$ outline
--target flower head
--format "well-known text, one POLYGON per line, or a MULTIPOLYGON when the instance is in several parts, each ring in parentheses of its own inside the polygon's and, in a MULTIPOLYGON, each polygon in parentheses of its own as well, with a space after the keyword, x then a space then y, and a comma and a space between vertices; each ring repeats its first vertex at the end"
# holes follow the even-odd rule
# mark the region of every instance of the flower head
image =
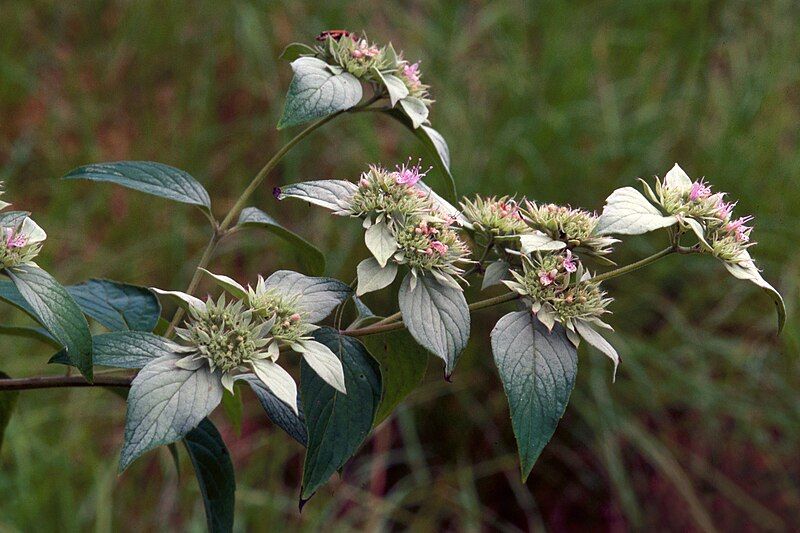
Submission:
POLYGON ((401 165, 396 165, 396 171, 394 174, 395 180, 398 184, 409 185, 414 185, 421 179, 427 175, 427 174, 433 167, 429 167, 426 171, 422 172, 421 159, 418 160, 417 164, 411 166, 411 159, 409 158, 408 162, 401 165))
POLYGON ((571 248, 579 248, 592 255, 599 256, 608 255, 611 251, 611 245, 618 240, 605 236, 597 235, 595 231, 598 219, 597 215, 586 210, 553 204, 537 204, 533 202, 526 202, 526 208, 523 212, 523 217, 530 230, 540 232, 545 234, 554 240, 563 242, 571 248))
POLYGON ((524 220, 518 203, 513 197, 486 197, 476 196, 474 200, 465 199, 461 204, 464 216, 477 231, 498 237, 516 235, 530 231, 524 220))
POLYGON ((692 201, 702 200, 708 198, 711 194, 711 187, 706 184, 703 180, 693 181, 689 194, 689 200, 692 201))

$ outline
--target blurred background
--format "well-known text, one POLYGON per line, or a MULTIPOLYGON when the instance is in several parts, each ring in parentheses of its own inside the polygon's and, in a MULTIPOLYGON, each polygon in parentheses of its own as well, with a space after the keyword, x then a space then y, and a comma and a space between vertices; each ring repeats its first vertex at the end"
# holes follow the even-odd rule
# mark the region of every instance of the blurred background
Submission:
MULTIPOLYGON (((276 57, 289 41, 309 41, 324 28, 363 30, 377 42, 391 41, 411 59, 419 58, 435 99, 430 120, 449 142, 460 193, 512 194, 599 210, 610 190, 667 171, 677 160, 692 177, 704 177, 739 201, 738 212, 756 214, 756 254, 765 276, 784 294, 790 316, 785 332, 777 338, 771 300, 751 285, 733 279, 710 257, 672 257, 612 284, 614 341, 624 359, 614 385, 607 359, 582 347, 578 380, 568 411, 525 486, 521 484, 505 398, 486 341, 500 309, 483 311, 474 318, 474 336, 450 385, 442 380, 440 363, 431 359, 425 383, 368 442, 348 466, 297 513, 303 449, 269 423, 249 393, 240 434, 219 411, 214 417, 230 448, 237 470, 237 530, 540 530, 784 530, 796 528, 800 504, 800 388, 798 294, 800 65, 800 4, 791 0, 519 2, 401 1, 63 2, 0 0, 0 174, 14 207, 31 210, 50 236, 40 262, 66 284, 99 277, 182 290, 208 237, 200 211, 109 185, 58 181, 59 176, 82 163, 124 159, 153 159, 186 169, 209 188, 217 215, 224 214, 249 179, 294 131, 275 131, 291 69, 276 57)), ((104 390, 72 389, 22 392, 0 456, 0 531, 204 530, 201 497, 185 454, 178 476, 165 450, 148 454, 119 478, 116 472, 125 409, 118 397, 104 390)), ((270 192, 275 185, 316 178, 355 178, 368 162, 396 163, 423 150, 403 128, 383 117, 360 115, 339 119, 296 147, 251 202, 325 250, 329 275, 348 281, 365 254, 359 224, 293 203, 277 204, 270 192)), ((244 282, 276 268, 300 268, 279 240, 253 229, 227 241, 211 266, 244 282)), ((0 369, 19 377, 47 372, 48 346, 3 336, 0 369)), ((629 238, 614 256, 622 264, 661 249, 663 236, 629 238)), ((23 324, 26 318, 5 304, 0 314, 4 324, 23 324)), ((375 310, 390 311, 393 295, 367 301, 375 310)))

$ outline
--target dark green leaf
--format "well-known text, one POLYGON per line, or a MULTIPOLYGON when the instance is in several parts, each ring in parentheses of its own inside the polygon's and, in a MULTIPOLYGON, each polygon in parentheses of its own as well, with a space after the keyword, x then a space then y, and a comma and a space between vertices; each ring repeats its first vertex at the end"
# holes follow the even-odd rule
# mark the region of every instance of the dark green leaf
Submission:
POLYGON ((62 179, 85 179, 93 181, 102 181, 115 183, 136 190, 171 200, 194 205, 210 210, 210 198, 204 187, 187 172, 162 163, 143 161, 120 161, 87 165, 75 169, 66 174, 62 179))
POLYGON ((576 379, 577 367, 577 352, 575 347, 568 339, 562 326, 558 323, 551 332, 527 310, 509 313, 500 319, 491 334, 492 352, 508 399, 512 423, 519 450, 522 478, 526 479, 539 455, 554 433, 558 423, 565 410, 576 379))
POLYGON ((259 227, 267 230, 281 238, 291 245, 292 249, 296 252, 297 258, 309 274, 317 276, 324 274, 325 268, 325 256, 319 249, 295 233, 283 227, 274 219, 266 213, 254 207, 246 207, 241 213, 237 225, 241 227, 259 227))
POLYGON ((92 340, 87 321, 81 310, 64 287, 45 271, 36 266, 29 264, 6 270, 16 288, 30 307, 38 321, 65 347, 70 360, 88 380, 92 381, 92 340))
POLYGON ((12 281, 0 280, 0 299, 18 308, 36 320, 38 319, 34 311, 22 296, 12 281))
POLYGON ((52 337, 44 328, 19 326, 8 326, 0 325, 0 334, 7 335, 30 338, 36 340, 46 343, 59 349, 62 345, 52 337))
POLYGON ((315 50, 311 47, 302 43, 291 43, 285 47, 279 57, 280 59, 292 62, 302 56, 307 55, 315 55, 315 50))
POLYGON ((229 452, 219 432, 208 418, 202 420, 198 426, 187 434, 184 441, 195 471, 203 498, 207 521, 208 530, 212 533, 226 533, 232 531, 234 521, 235 495, 236 486, 233 466, 229 452))
POLYGON ((222 403, 223 409, 228 420, 231 424, 238 435, 241 435, 243 411, 243 404, 241 394, 232 394, 227 390, 223 391, 222 403))
POLYGON ((363 92, 360 81, 351 74, 346 72, 333 74, 324 61, 313 57, 300 57, 291 63, 294 75, 287 94, 283 114, 278 124, 278 129, 301 124, 316 119, 322 118, 337 112, 349 109, 357 104, 361 100, 363 92))
POLYGON ((314 332, 314 338, 332 350, 341 359, 344 371, 347 394, 340 393, 326 383, 304 361, 301 366, 301 395, 308 433, 308 446, 304 467, 301 499, 307 499, 339 469, 359 448, 369 433, 381 397, 381 386, 379 368, 367 351, 356 339, 340 335, 335 329, 325 327, 314 332))
MULTIPOLYGON (((10 420, 15 406, 18 395, 18 391, 7 391, 3 392, 0 392, 0 449, 2 449, 3 440, 5 431, 10 420)), ((0 372, 0 379, 11 379, 8 375, 3 372, 0 372)))
POLYGON ((112 331, 130 330, 151 332, 156 325, 161 312, 161 306, 155 295, 150 291, 143 287, 108 280, 92 279, 84 283, 66 287, 73 298, 87 315, 112 331))
POLYGON ((303 446, 307 446, 307 434, 304 416, 300 401, 298 401, 299 410, 299 414, 295 414, 293 410, 285 403, 277 398, 266 386, 263 382, 254 375, 250 374, 240 377, 249 384, 253 391, 256 395, 262 407, 271 421, 282 429, 290 436, 303 446))
MULTIPOLYGON (((165 355, 170 355, 174 353, 175 344, 164 338, 147 332, 129 331, 122 331, 96 335, 92 338, 93 346, 93 363, 96 365, 120 368, 138 369, 143 367, 151 361, 165 355)), ((49 363, 73 365, 63 349, 50 358, 49 363)))
POLYGON ((425 375, 428 359, 427 351, 417 344, 407 331, 396 331, 387 334, 363 337, 363 342, 375 359, 379 362, 382 386, 382 394, 374 422, 375 427, 389 416, 396 406, 400 404, 421 382, 425 375))

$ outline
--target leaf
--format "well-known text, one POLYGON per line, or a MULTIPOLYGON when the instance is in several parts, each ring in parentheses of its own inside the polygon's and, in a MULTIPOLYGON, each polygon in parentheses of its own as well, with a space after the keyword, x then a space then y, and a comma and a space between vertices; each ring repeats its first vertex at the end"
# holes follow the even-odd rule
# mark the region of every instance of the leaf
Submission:
POLYGON ((484 273, 481 289, 482 290, 498 284, 507 277, 509 270, 509 265, 506 261, 498 260, 489 265, 486 269, 484 273))
MULTIPOLYGON (((19 392, 14 390, 0 392, 0 451, 2 447, 5 431, 9 423, 15 407, 19 392)), ((5 379, 11 379, 5 372, 0 372, 0 380, 5 379)))
POLYGON ((130 463, 144 453, 158 446, 175 442, 197 426, 221 401, 223 388, 219 377, 205 365, 196 370, 186 370, 175 365, 182 357, 175 355, 166 355, 152 361, 145 366, 133 380, 129 394, 125 430, 125 440, 121 454, 119 472, 124 471, 130 463))
POLYGON ((414 128, 418 128, 426 122, 428 117, 429 111, 424 102, 418 98, 408 96, 400 101, 400 105, 402 109, 411 121, 414 128))
POLYGON ((151 332, 155 327, 161 312, 161 306, 156 296, 146 288, 110 280, 92 279, 83 283, 65 287, 84 313, 111 330, 130 330, 151 332))
POLYGON ((337 74, 332 73, 325 62, 313 57, 301 57, 290 63, 295 74, 288 91, 283 113, 278 125, 278 129, 298 125, 316 119, 322 118, 337 112, 346 110, 356 105, 361 100, 363 92, 360 81, 350 73, 344 72, 337 74))
POLYGON ((347 208, 349 201, 356 192, 358 188, 354 183, 343 180, 319 180, 317 181, 311 181, 290 185, 282 188, 278 191, 277 198, 280 200, 290 197, 297 198, 322 207, 338 212, 347 208))
POLYGON ((189 432, 183 440, 193 465, 203 499, 209 533, 216 533, 228 532, 232 531, 234 521, 235 493, 236 488, 234 468, 227 448, 219 432, 209 419, 203 418, 197 427, 189 432))
POLYGON ((491 342, 494 358, 508 399, 512 423, 519 450, 522 478, 526 479, 541 452, 554 433, 558 423, 564 412, 574 385, 577 371, 577 354, 575 348, 566 336, 564 329, 560 324, 556 324, 552 333, 527 310, 510 313, 501 318, 491 333, 491 342))
POLYGON ((384 112, 402 124, 418 138, 426 148, 431 155, 436 158, 437 165, 447 178, 446 183, 450 190, 451 200, 456 201, 458 197, 455 181, 450 170, 450 154, 448 146, 442 135, 436 130, 426 125, 415 128, 410 118, 401 110, 396 108, 384 112))
POLYGON ((445 362, 445 375, 450 377, 459 356, 468 343, 470 328, 470 318, 468 306, 462 291, 442 284, 430 276, 420 276, 412 289, 413 274, 408 273, 402 282, 399 294, 399 305, 405 325, 415 340, 445 362))
POLYGON ((598 220, 595 231, 598 235, 615 234, 636 235, 662 228, 671 226, 678 221, 674 216, 663 216, 658 209, 651 204, 642 194, 632 187, 624 187, 614 191, 607 199, 602 213, 598 220))
POLYGON ((665 176, 664 181, 664 185, 668 188, 682 190, 680 189, 687 190, 692 188, 692 181, 682 168, 676 163, 670 171, 665 176))
POLYGON ((0 280, 0 299, 16 307, 38 321, 35 311, 30 306, 17 289, 13 282, 10 281, 0 280))
POLYGON ((4 213, 0 213, 0 227, 16 227, 22 224, 25 220, 31 213, 27 211, 9 211, 4 213))
POLYGON ((610 358, 614 365, 613 372, 614 380, 616 375, 617 370, 620 360, 618 353, 614 348, 601 334, 591 327, 589 323, 581 320, 574 320, 576 332, 589 344, 597 349, 610 358))
POLYGON ((388 261, 398 249, 398 244, 393 233, 386 222, 378 222, 370 226, 366 231, 364 236, 366 245, 377 261, 381 268, 385 267, 388 261))
POLYGON ((61 344, 56 340, 43 328, 38 327, 10 326, 0 325, 0 334, 28 338, 40 341, 50 345, 56 348, 61 348, 61 344))
POLYGON ((280 59, 292 62, 302 56, 307 55, 315 55, 316 51, 311 47, 305 44, 294 42, 286 46, 279 57, 280 59))
POLYGON ((262 359, 251 362, 255 374, 265 387, 267 387, 273 395, 291 409, 295 414, 299 414, 299 407, 297 403, 297 386, 292 376, 278 364, 269 359, 262 359))
POLYGON ((306 314, 305 320, 310 323, 315 323, 327 317, 333 310, 337 306, 351 296, 352 290, 348 285, 336 279, 324 277, 312 277, 288 270, 280 270, 269 276, 265 281, 266 290, 273 289, 284 296, 297 298, 301 312, 306 314))
POLYGON ((707 250, 711 250, 711 247, 707 241, 705 237, 705 233, 703 225, 698 221, 692 218, 687 217, 683 219, 683 223, 691 229, 698 239, 700 244, 707 250))
POLYGON ((358 282, 356 290, 356 296, 361 296, 365 294, 379 290, 391 285, 395 278, 398 270, 397 264, 391 263, 382 268, 374 256, 360 262, 357 267, 357 276, 358 282))
POLYGON ((409 95, 409 90, 405 83, 399 78, 391 74, 387 74, 381 73, 377 68, 373 70, 382 81, 389 95, 391 106, 394 107, 397 103, 399 101, 405 98, 409 95))
POLYGON ((162 163, 143 161, 120 161, 87 165, 75 169, 66 174, 62 179, 84 179, 95 181, 109 182, 156 196, 179 202, 198 206, 210 213, 210 199, 206 190, 198 181, 185 171, 162 163))
POLYGON ((744 251, 740 262, 734 263, 723 262, 727 270, 736 278, 750 281, 763 289, 770 297, 773 301, 775 305, 778 318, 778 333, 782 332, 786 319, 786 312, 784 300, 778 291, 762 277, 760 272, 747 251, 744 251))
POLYGON ((309 274, 318 276, 324 274, 325 268, 325 256, 318 248, 295 233, 283 227, 279 223, 266 213, 254 207, 246 207, 241 213, 236 227, 255 227, 262 228, 281 238, 288 243, 296 254, 298 261, 309 274))
POLYGON ((28 264, 5 270, 40 324, 44 326, 53 337, 66 348, 69 358, 89 382, 93 377, 92 360, 92 340, 87 321, 81 310, 64 287, 57 282, 49 273, 34 265, 28 264))
POLYGON ((222 398, 222 406, 227 419, 231 424, 238 435, 241 436, 243 412, 243 408, 244 408, 241 394, 232 394, 229 390, 224 390, 222 398))
POLYGON ((527 254, 539 251, 555 251, 560 250, 566 247, 566 243, 562 241, 553 239, 548 235, 537 230, 530 234, 520 235, 519 236, 522 253, 527 254))
MULTIPOLYGON (((295 413, 287 404, 276 397, 257 376, 250 374, 245 374, 237 378, 246 381, 256 395, 259 402, 270 420, 286 432, 291 437, 303 446, 307 446, 307 433, 305 425, 305 421, 302 409, 295 413)), ((298 395, 297 403, 300 403, 298 395)))
POLYGON ((419 346, 407 331, 396 331, 384 334, 364 337, 362 340, 373 357, 379 362, 382 387, 381 399, 375 416, 374 427, 379 424, 388 417, 399 404, 421 383, 426 373, 428 358, 426 350, 419 346))
POLYGON ((202 272, 212 278, 216 284, 224 290, 238 299, 246 299, 248 295, 247 289, 246 289, 240 284, 228 276, 215 274, 204 268, 197 268, 202 272))
MULTIPOLYGON (((155 359, 167 355, 174 355, 180 347, 168 339, 147 332, 131 331, 122 331, 102 334, 93 336, 93 363, 97 365, 118 368, 137 369, 142 368, 155 359)), ((49 363, 73 365, 63 349, 50 358, 49 363)))
POLYGON ((340 335, 334 329, 325 327, 314 332, 315 339, 332 350, 342 362, 348 394, 342 394, 326 384, 304 360, 301 365, 301 379, 302 403, 308 434, 308 445, 304 466, 301 499, 307 499, 357 451, 369 433, 381 395, 381 381, 378 366, 363 346, 355 339, 340 335))
POLYGON ((295 350, 303 355, 303 360, 329 385, 345 395, 347 392, 344 377, 344 373, 341 362, 337 356, 325 345, 316 341, 310 340, 305 340, 296 343, 295 350))
POLYGON ((153 287, 150 289, 159 295, 166 298, 185 310, 188 311, 192 308, 201 309, 205 309, 205 303, 197 297, 178 291, 169 291, 153 287))

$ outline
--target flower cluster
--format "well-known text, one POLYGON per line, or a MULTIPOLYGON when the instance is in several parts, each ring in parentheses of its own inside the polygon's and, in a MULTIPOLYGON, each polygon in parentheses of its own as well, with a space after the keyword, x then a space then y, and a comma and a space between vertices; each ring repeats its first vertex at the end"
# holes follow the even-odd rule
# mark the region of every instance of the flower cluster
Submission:
POLYGON ((526 207, 523 211, 523 216, 525 221, 531 229, 544 234, 554 240, 563 242, 570 248, 577 248, 593 256, 605 256, 611 252, 611 245, 618 241, 612 237, 597 235, 596 230, 598 218, 596 214, 580 209, 552 204, 538 204, 534 202, 526 202, 526 207))
MULTIPOLYGON (((11 268, 33 262, 41 250, 42 244, 47 236, 43 229, 23 212, 11 212, 0 216, 0 268, 11 268)), ((0 201, 0 210, 4 209, 11 204, 0 201)))
POLYGON ((420 62, 411 63, 404 59, 403 60, 402 55, 398 58, 397 69, 397 75, 405 84, 409 92, 410 96, 420 99, 427 105, 433 102, 429 97, 429 85, 424 84, 421 80, 420 62))
POLYGON ((415 272, 420 271, 424 272, 429 271, 435 274, 445 274, 458 277, 463 272, 457 263, 464 262, 469 254, 469 249, 452 228, 450 219, 427 216, 419 218, 417 224, 409 223, 398 229, 396 236, 398 250, 393 257, 397 263, 408 265, 415 272))
POLYGON ((388 46, 380 47, 368 40, 366 36, 360 36, 354 33, 344 31, 328 32, 321 33, 317 38, 319 44, 316 49, 320 58, 330 64, 337 65, 346 71, 359 78, 375 81, 375 71, 397 70, 397 57, 395 51, 388 46))
POLYGON ((420 217, 434 210, 434 203, 425 191, 414 186, 428 173, 423 172, 419 164, 415 165, 405 164, 391 171, 376 165, 371 165, 367 172, 362 173, 358 183, 358 189, 348 202, 346 213, 364 219, 367 226, 385 219, 392 225, 399 220, 401 224, 407 218, 420 217))
POLYGON ((498 198, 494 197, 484 198, 477 195, 474 200, 465 199, 461 204, 463 214, 475 230, 493 237, 501 237, 517 235, 528 231, 528 227, 523 218, 519 204, 511 197, 505 196, 498 198))

